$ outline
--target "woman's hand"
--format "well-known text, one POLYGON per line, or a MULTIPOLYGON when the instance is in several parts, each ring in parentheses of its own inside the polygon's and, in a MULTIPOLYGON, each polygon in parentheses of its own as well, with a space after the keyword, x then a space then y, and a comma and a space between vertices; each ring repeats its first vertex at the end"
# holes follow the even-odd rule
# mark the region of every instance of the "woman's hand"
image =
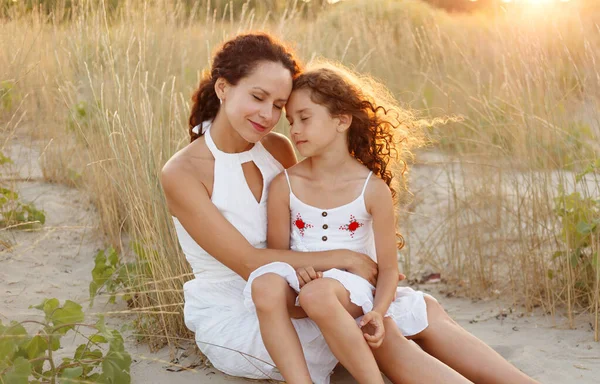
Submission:
POLYGON ((313 280, 324 277, 323 276, 323 272, 319 272, 315 271, 313 267, 301 267, 296 270, 297 277, 299 281, 301 287, 313 280))
POLYGON ((378 268, 377 263, 368 256, 367 255, 348 250, 340 250, 340 251, 348 253, 344 256, 347 261, 348 259, 347 265, 345 269, 349 272, 357 275, 362 277, 366 280, 370 282, 375 287, 377 282, 378 268))
POLYGON ((360 322, 359 326, 366 331, 363 335, 369 346, 373 349, 380 347, 384 339, 385 334, 385 330, 383 322, 383 316, 379 312, 375 311, 371 311, 364 315, 360 322))

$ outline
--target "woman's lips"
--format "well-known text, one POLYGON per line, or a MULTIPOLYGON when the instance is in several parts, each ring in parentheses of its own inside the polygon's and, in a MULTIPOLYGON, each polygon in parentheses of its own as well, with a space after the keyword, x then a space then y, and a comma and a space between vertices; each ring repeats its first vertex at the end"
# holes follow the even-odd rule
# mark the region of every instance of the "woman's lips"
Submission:
POLYGON ((306 140, 299 140, 301 141, 297 141, 296 140, 295 145, 298 146, 307 142, 306 140))
POLYGON ((250 121, 252 125, 256 130, 260 132, 264 132, 267 128, 257 123, 250 121))

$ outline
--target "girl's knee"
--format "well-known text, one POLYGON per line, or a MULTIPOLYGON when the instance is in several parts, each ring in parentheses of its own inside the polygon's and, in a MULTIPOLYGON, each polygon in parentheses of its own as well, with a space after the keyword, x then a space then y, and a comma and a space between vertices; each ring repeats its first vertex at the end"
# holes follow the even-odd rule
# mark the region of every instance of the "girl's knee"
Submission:
POLYGON ((314 280, 302 287, 298 296, 301 307, 304 309, 308 316, 314 319, 318 315, 327 313, 327 308, 338 300, 335 286, 330 279, 321 278, 321 279, 314 280))
POLYGON ((260 311, 269 311, 281 307, 285 308, 286 304, 286 291, 289 287, 287 281, 282 277, 274 273, 267 273, 256 278, 252 281, 251 290, 252 298, 257 310, 260 311))

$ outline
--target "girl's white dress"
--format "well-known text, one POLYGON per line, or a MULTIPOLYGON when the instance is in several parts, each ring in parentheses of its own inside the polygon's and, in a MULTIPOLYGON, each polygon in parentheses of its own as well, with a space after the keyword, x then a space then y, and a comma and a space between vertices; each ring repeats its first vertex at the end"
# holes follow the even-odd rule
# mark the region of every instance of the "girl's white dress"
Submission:
MULTIPOLYGON (((230 375, 256 379, 268 379, 283 380, 268 353, 261 338, 257 316, 245 306, 243 292, 246 282, 238 275, 203 250, 189 235, 177 218, 173 217, 175 227, 180 245, 196 277, 184 284, 184 315, 186 326, 195 333, 197 345, 217 369, 230 375)), ((210 123, 206 122, 202 125, 207 146, 215 158, 213 191, 211 200, 230 223, 254 246, 260 248, 266 248, 266 204, 268 187, 273 178, 283 170, 282 166, 259 142, 247 152, 231 154, 220 151, 215 145, 210 134, 210 123), (241 164, 253 161, 262 173, 264 184, 261 201, 257 202, 247 184, 241 164)), ((316 324, 311 319, 294 319, 293 323, 301 341, 313 383, 327 384, 337 361, 331 352, 316 324)))
MULTIPOLYGON (((377 262, 373 229, 372 216, 367 212, 364 195, 371 173, 367 177, 361 193, 354 201, 339 207, 323 210, 307 204, 297 198, 293 192, 287 171, 285 172, 290 192, 291 231, 290 248, 296 251, 322 251, 338 249, 348 249, 365 254, 377 262)), ((408 287, 397 287, 395 300, 391 304, 386 315, 392 317, 404 336, 411 336, 421 332, 428 326, 426 306, 423 292, 416 291, 408 287)), ((349 293, 350 301, 363 309, 365 314, 373 309, 374 287, 366 280, 361 277, 339 269, 331 269, 323 273, 324 278, 331 278, 339 281, 349 293)), ((251 274, 244 290, 245 305, 252 311, 256 311, 251 294, 251 286, 254 279, 267 273, 274 273, 284 277, 292 288, 299 292, 299 282, 293 267, 284 262, 276 262, 260 267, 251 274)))

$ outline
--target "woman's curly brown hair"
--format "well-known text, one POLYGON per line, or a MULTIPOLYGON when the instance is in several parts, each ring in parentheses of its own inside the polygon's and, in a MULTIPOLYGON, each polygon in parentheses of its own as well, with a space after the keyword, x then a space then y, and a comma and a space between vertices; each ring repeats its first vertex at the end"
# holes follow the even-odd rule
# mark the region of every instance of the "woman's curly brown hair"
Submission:
POLYGON ((397 188, 405 189, 404 175, 408 168, 407 164, 412 158, 412 150, 425 143, 422 126, 411 111, 401 107, 386 87, 368 76, 358 74, 339 64, 321 60, 310 65, 308 70, 300 75, 294 82, 294 90, 309 89, 312 101, 326 107, 332 116, 351 115, 352 121, 347 134, 348 149, 351 155, 385 181, 392 191, 393 196, 397 195, 397 188), (393 184, 394 176, 399 173, 398 184, 393 184))
MULTIPOLYGON (((406 183, 406 173, 409 163, 413 158, 412 150, 424 144, 423 120, 418 120, 409 109, 402 108, 385 86, 368 76, 358 74, 340 64, 320 60, 311 64, 308 70, 297 77, 294 83, 294 90, 309 89, 312 101, 327 108, 331 116, 352 115, 352 121, 347 133, 347 143, 350 154, 386 182, 396 200, 398 200, 398 191, 407 192, 406 183)), ((397 232, 399 250, 404 246, 404 237, 397 232)))

